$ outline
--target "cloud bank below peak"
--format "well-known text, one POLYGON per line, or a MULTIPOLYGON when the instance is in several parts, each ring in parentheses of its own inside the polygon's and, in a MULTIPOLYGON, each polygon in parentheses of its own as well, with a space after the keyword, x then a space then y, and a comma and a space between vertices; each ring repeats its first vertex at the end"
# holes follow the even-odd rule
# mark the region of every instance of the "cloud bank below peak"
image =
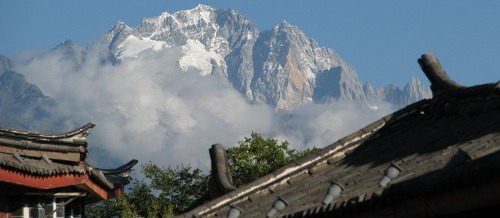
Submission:
POLYGON ((30 61, 16 67, 16 71, 23 73, 29 82, 36 84, 47 95, 51 97, 57 102, 53 119, 65 120, 60 129, 71 129, 87 122, 98 124, 90 136, 90 146, 98 146, 98 149, 91 150, 89 157, 99 159, 103 154, 91 152, 103 152, 110 158, 118 160, 138 159, 143 163, 150 161, 164 165, 186 163, 206 169, 209 165, 207 149, 214 143, 221 143, 227 146, 233 146, 252 132, 258 132, 264 136, 287 140, 295 147, 301 149, 313 146, 322 147, 347 134, 390 112, 390 106, 386 105, 375 112, 362 104, 333 102, 321 104, 309 104, 290 111, 277 111, 272 107, 265 104, 252 104, 242 95, 232 87, 222 82, 215 76, 202 76, 197 68, 182 69, 178 63, 184 54, 182 47, 165 47, 159 50, 149 49, 138 53, 136 57, 123 59, 119 64, 101 63, 98 59, 99 55, 95 55, 89 50, 83 63, 77 63, 60 52, 50 52, 29 58, 30 61))
POLYGON ((151 161, 162 165, 188 163, 205 169, 209 166, 207 149, 216 142, 231 147, 254 131, 265 136, 289 141, 295 148, 323 147, 401 106, 426 97, 426 88, 415 79, 402 90, 394 86, 372 88, 368 83, 361 85, 354 68, 331 49, 321 47, 298 28, 286 22, 281 22, 270 30, 260 31, 244 16, 232 10, 217 10, 202 5, 193 9, 144 19, 136 29, 119 22, 101 39, 84 49, 68 40, 46 53, 26 54, 14 70, 25 75, 28 81, 37 85, 44 94, 51 97, 57 103, 43 120, 57 120, 58 125, 53 127, 59 131, 75 128, 87 122, 92 122, 98 125, 90 136, 91 146, 90 158, 99 161, 103 159, 124 160, 135 158, 144 162, 151 161), (415 91, 424 95, 407 95, 415 91))

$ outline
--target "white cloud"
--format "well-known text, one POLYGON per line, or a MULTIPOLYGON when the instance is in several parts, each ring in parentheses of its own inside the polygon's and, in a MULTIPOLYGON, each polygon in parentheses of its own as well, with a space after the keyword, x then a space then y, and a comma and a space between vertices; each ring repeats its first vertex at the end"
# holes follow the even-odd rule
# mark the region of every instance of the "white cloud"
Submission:
POLYGON ((297 109, 282 116, 280 124, 283 132, 288 141, 296 145, 299 149, 303 149, 311 147, 324 147, 349 134, 369 124, 379 118, 391 112, 391 105, 385 104, 381 104, 379 109, 374 111, 365 104, 359 103, 349 103, 331 102, 324 104, 311 104, 305 105, 297 109))
MULTIPOLYGON (((179 65, 183 52, 181 47, 165 48, 158 50, 151 49, 138 53, 136 58, 123 58, 120 64, 115 65, 99 63, 98 55, 92 54, 82 66, 76 66, 56 52, 38 56, 25 65, 19 66, 17 70, 26 75, 29 81, 38 85, 45 94, 54 98, 58 103, 58 116, 67 118, 64 128, 71 129, 88 122, 98 124, 90 136, 90 146, 100 146, 94 152, 103 151, 109 158, 123 162, 133 158, 138 159, 142 164, 150 161, 163 165, 185 163, 191 163, 194 167, 209 168, 208 148, 215 143, 221 143, 227 146, 233 146, 245 136, 249 136, 252 131, 260 133, 264 136, 287 140, 296 147, 301 149, 313 146, 322 147, 388 113, 388 107, 374 111, 360 105, 336 103, 306 105, 290 112, 275 112, 273 108, 265 105, 252 105, 239 93, 218 80, 217 76, 201 76, 199 72, 182 70, 179 65)), ((90 158, 104 157, 102 154, 91 153, 90 158)))

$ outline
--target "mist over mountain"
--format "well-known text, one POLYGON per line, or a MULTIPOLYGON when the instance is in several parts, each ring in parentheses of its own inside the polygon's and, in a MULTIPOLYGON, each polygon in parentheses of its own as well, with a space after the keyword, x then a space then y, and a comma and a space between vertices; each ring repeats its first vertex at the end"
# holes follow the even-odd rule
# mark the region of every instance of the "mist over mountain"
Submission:
POLYGON ((12 61, 8 58, 2 55, 0 55, 0 73, 2 73, 4 72, 12 69, 14 65, 12 61))
POLYGON ((51 112, 55 106, 55 102, 52 98, 45 96, 37 86, 27 82, 24 75, 13 71, 14 65, 12 61, 8 58, 0 55, 0 117, 1 125, 5 127, 14 127, 24 129, 29 129, 33 128, 50 129, 58 120, 45 120, 50 116, 51 112))
POLYGON ((193 9, 170 13, 165 12, 157 17, 145 18, 138 27, 131 27, 119 21, 99 40, 87 47, 81 47, 70 40, 63 42, 50 51, 24 56, 15 60, 16 66, 7 58, 0 58, 0 69, 7 72, 4 83, 21 85, 3 85, 0 91, 0 102, 10 102, 0 106, 6 113, 0 119, 5 125, 35 129, 54 130, 70 130, 91 121, 98 125, 90 136, 90 141, 98 146, 90 155, 90 159, 128 159, 151 160, 160 164, 173 164, 189 161, 196 167, 208 166, 207 148, 215 142, 231 147, 253 131, 268 137, 286 140, 299 149, 315 146, 322 147, 388 113, 397 108, 430 96, 430 90, 414 77, 403 89, 392 85, 385 87, 372 87, 369 83, 361 84, 354 68, 331 49, 320 47, 317 42, 309 38, 297 27, 285 21, 280 22, 270 30, 259 31, 252 22, 234 10, 214 9, 204 4, 193 9), (17 104, 22 104, 25 111, 7 108, 17 104), (18 121, 9 121, 14 116, 18 121))

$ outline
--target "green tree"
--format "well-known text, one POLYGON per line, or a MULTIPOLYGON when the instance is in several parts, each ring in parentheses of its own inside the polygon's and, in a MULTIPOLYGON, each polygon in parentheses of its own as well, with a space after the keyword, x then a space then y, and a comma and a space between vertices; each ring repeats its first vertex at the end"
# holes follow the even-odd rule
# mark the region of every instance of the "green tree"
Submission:
POLYGON ((92 218, 97 217, 111 217, 120 216, 125 217, 120 212, 120 210, 118 206, 117 207, 116 199, 113 199, 109 200, 95 203, 90 205, 85 206, 85 216, 88 217, 92 218))
POLYGON ((86 208, 86 217, 111 217, 115 216, 126 217, 170 217, 187 209, 205 196, 208 191, 208 184, 209 176, 205 174, 199 169, 194 169, 190 166, 182 165, 174 167, 159 167, 151 162, 142 166, 142 172, 148 182, 135 180, 126 195, 120 196, 119 198, 101 202, 90 205, 86 208))
MULTIPOLYGON (((127 194, 116 199, 102 202, 87 207, 86 212, 87 217, 110 217, 114 216, 129 217, 171 217, 195 206, 208 198, 208 183, 210 176, 199 169, 194 169, 188 165, 160 167, 151 162, 142 166, 142 172, 147 182, 135 180, 127 194)), ((315 148, 302 151, 291 149, 287 141, 280 143, 276 140, 271 138, 264 139, 260 134, 254 132, 249 136, 238 142, 238 146, 232 147, 226 149, 230 169, 234 184, 237 188, 246 184, 319 149, 315 148)))
POLYGON ((160 194, 158 194, 158 199, 161 204, 161 211, 166 211, 170 206, 175 214, 183 211, 204 197, 205 197, 208 192, 208 186, 209 176, 199 169, 194 169, 190 166, 181 165, 175 167, 159 167, 152 163, 147 163, 143 168, 143 172, 146 178, 151 180, 149 187, 160 194))
POLYGON ((280 144, 276 139, 269 138, 267 139, 263 138, 260 134, 253 132, 250 137, 245 137, 243 141, 239 141, 239 146, 233 147, 226 149, 230 169, 233 180, 233 184, 237 187, 247 184, 271 172, 319 149, 315 148, 298 151, 289 147, 289 143, 285 141, 280 144))

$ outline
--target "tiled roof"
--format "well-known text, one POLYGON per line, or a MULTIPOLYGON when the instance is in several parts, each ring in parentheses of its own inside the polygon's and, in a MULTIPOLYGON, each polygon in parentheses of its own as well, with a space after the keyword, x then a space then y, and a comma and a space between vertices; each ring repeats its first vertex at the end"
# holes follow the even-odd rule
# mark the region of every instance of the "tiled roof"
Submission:
POLYGON ((11 154, 15 153, 19 153, 25 156, 33 158, 40 158, 44 155, 53 160, 75 162, 77 163, 86 159, 87 151, 87 144, 86 137, 95 125, 90 123, 80 128, 68 132, 56 134, 47 134, 31 131, 24 131, 13 129, 0 127, 0 153, 7 153, 11 154))
POLYGON ((301 159, 253 182, 197 207, 178 217, 213 217, 217 216, 244 217, 300 217, 316 214, 330 213, 387 196, 397 198, 398 192, 416 195, 425 195, 425 188, 452 185, 455 180, 466 182, 477 179, 474 175, 490 172, 498 172, 500 156, 500 83, 483 85, 472 87, 463 87, 449 80, 437 61, 433 56, 425 55, 419 61, 424 71, 431 80, 434 98, 430 100, 423 100, 382 118, 326 147, 317 153, 301 159))
POLYGON ((22 158, 22 162, 15 158, 12 154, 8 154, 0 153, 0 167, 8 167, 8 168, 33 175, 42 176, 53 176, 71 173, 78 174, 84 174, 88 171, 85 166, 81 165, 72 165, 64 164, 53 162, 47 162, 42 159, 22 158))
MULTIPOLYGON (((31 176, 38 177, 52 177, 68 175, 87 175, 99 184, 109 190, 121 187, 129 183, 130 178, 128 173, 138 160, 133 160, 126 164, 115 169, 104 169, 96 168, 86 162, 87 144, 86 137, 95 125, 90 123, 78 129, 64 133, 54 134, 46 134, 30 131, 24 131, 7 128, 0 128, 0 169, 14 171, 31 176)), ((0 175, 0 180, 2 179, 2 175, 0 175)))
POLYGON ((56 143, 63 145, 75 145, 73 146, 82 145, 86 145, 86 137, 90 131, 96 125, 89 123, 79 128, 71 131, 60 133, 56 133, 52 134, 42 133, 34 131, 27 131, 19 130, 11 128, 0 127, 0 138, 11 138, 21 140, 27 140, 35 142, 39 142, 56 143))

